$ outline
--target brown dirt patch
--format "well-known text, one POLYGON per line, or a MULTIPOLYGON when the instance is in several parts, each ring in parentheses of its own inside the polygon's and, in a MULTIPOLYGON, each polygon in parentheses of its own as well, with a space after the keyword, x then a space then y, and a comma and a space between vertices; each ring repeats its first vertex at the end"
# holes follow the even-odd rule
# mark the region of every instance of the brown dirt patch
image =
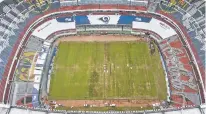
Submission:
POLYGON ((72 107, 70 106, 77 107, 83 107, 85 103, 86 104, 87 104, 91 106, 92 105, 98 107, 105 107, 105 103, 110 104, 115 104, 117 108, 118 107, 145 107, 152 106, 152 104, 159 103, 162 101, 158 100, 132 100, 122 99, 116 100, 118 99, 114 99, 112 100, 54 100, 59 104, 61 104, 66 107, 72 107))
POLYGON ((89 36, 71 36, 59 38, 54 44, 57 45, 61 42, 71 41, 75 41, 88 42, 95 42, 93 41, 101 42, 105 42, 120 41, 146 41, 146 38, 142 38, 128 35, 127 36, 123 35, 93 35, 89 36))

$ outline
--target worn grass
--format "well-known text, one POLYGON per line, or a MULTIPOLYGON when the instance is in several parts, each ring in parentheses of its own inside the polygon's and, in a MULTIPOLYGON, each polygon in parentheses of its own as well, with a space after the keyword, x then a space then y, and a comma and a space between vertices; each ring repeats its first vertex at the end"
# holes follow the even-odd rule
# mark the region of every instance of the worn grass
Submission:
POLYGON ((76 107, 72 108, 68 107, 59 107, 56 109, 61 110, 66 110, 71 111, 69 110, 74 111, 109 111, 113 110, 118 111, 138 111, 136 110, 140 111, 143 110, 141 111, 146 110, 151 110, 154 108, 147 106, 149 107, 76 107))
POLYGON ((160 56, 156 48, 155 54, 151 55, 148 44, 145 42, 63 42, 59 44, 57 56, 55 58, 54 68, 51 80, 49 99, 103 99, 158 99, 162 100, 166 99, 166 85, 165 78, 163 70, 161 63, 160 56))

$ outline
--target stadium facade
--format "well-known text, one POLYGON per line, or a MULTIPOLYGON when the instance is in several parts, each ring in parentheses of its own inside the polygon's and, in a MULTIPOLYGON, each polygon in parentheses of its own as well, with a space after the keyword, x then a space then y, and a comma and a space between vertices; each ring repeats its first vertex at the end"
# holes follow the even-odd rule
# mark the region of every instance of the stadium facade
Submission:
MULTIPOLYGON (((0 32, 1 36, 0 41, 0 75, 1 79, 0 100, 2 103, 0 110, 1 114, 34 113, 65 113, 101 113, 99 112, 75 112, 58 111, 42 108, 42 104, 41 97, 47 94, 48 84, 49 77, 45 78, 49 71, 49 62, 45 58, 50 55, 50 47, 57 37, 80 34, 90 34, 94 32, 100 34, 120 34, 149 35, 157 41, 163 54, 163 59, 167 76, 168 86, 168 100, 175 101, 172 108, 157 110, 139 112, 135 111, 126 113, 160 113, 177 114, 179 113, 188 114, 192 113, 197 114, 205 114, 205 77, 205 16, 205 1, 199 0, 118 0, 44 0, 28 0, 24 1, 12 0, 8 0, 0 2, 0 19, 0 32), (36 66, 31 65, 34 57, 37 57, 36 66), (35 67, 34 73, 30 74, 29 69, 35 67), (179 78, 183 75, 190 79, 183 80, 179 78), (26 57, 22 59, 22 54, 26 57), (178 58, 179 61, 173 60, 178 58), (174 64, 178 64, 176 67, 174 64), (28 76, 34 78, 28 78, 28 76), (19 106, 24 105, 24 107, 19 106)), ((104 112, 107 113, 124 113, 126 112, 104 112)))

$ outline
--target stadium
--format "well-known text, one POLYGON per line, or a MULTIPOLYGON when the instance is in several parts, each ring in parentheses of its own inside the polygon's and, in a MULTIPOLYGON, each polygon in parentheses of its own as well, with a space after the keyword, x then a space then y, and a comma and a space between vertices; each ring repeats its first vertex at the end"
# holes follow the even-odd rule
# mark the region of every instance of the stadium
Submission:
POLYGON ((122 114, 206 114, 206 106, 205 101, 206 97, 205 58, 206 45, 205 20, 205 0, 0 0, 0 103, 0 114, 102 114, 122 114))

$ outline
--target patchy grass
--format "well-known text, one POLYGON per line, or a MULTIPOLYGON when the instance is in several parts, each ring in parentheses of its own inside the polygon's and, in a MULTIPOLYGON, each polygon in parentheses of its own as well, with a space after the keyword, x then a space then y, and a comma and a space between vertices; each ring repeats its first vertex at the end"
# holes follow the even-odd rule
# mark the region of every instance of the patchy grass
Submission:
POLYGON ((57 56, 55 58, 54 68, 51 81, 49 97, 50 100, 71 99, 73 100, 78 99, 157 99, 162 100, 166 99, 166 85, 164 73, 161 63, 160 56, 156 48, 156 52, 152 55, 150 54, 149 45, 145 42, 63 42, 59 44, 57 56))
POLYGON ((117 111, 138 111, 136 110, 140 111, 143 110, 141 111, 146 110, 151 110, 154 108, 150 107, 76 107, 72 108, 68 107, 59 107, 55 109, 60 110, 66 110, 70 111, 68 110, 75 111, 114 111, 112 110, 117 111))

